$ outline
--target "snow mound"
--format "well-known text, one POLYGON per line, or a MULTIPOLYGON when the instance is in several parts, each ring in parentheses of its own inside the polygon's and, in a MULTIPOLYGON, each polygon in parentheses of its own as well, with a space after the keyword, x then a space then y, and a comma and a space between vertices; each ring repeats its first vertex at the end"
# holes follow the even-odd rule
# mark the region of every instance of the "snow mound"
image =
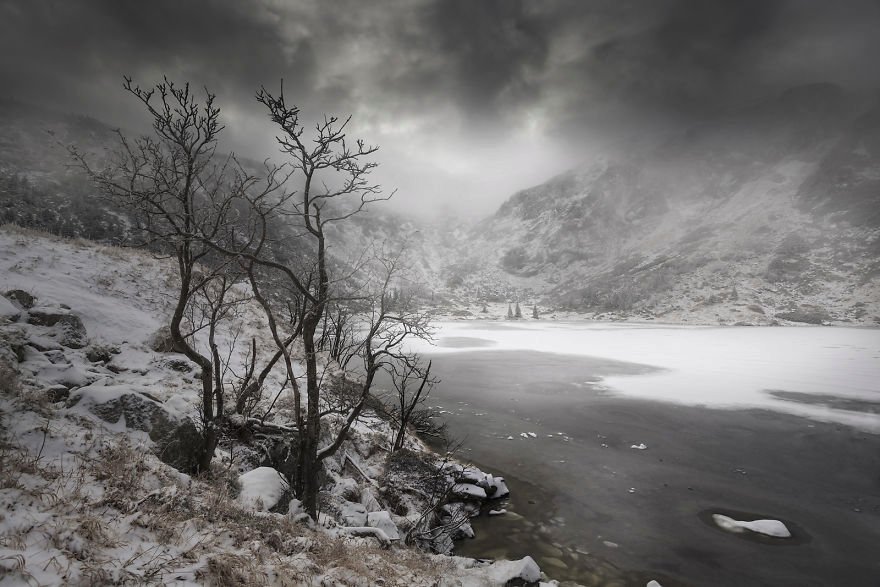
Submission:
POLYGON ((288 483, 278 471, 270 467, 259 467, 239 476, 238 480, 241 490, 237 500, 243 507, 256 511, 266 511, 277 505, 284 493, 288 491, 289 487, 288 483))
POLYGON ((777 538, 790 538, 791 534, 785 524, 779 520, 765 519, 750 521, 739 521, 727 516, 719 514, 713 514, 712 519, 721 529, 735 533, 740 533, 749 531, 777 538))

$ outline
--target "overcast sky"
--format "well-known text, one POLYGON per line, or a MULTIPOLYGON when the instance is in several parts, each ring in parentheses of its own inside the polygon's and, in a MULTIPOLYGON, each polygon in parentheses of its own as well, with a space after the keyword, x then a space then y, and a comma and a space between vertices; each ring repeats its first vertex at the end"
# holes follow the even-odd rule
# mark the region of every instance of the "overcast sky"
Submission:
POLYGON ((489 0, 202 0, 0 0, 0 95, 90 115, 114 125, 137 129, 144 119, 135 102, 120 89, 124 73, 149 86, 163 76, 208 87, 217 94, 227 128, 224 147, 254 157, 273 154, 272 129, 253 95, 262 83, 274 90, 283 77, 288 101, 301 105, 305 118, 331 113, 353 116, 353 133, 381 147, 379 179, 387 189, 399 188, 398 204, 423 211, 454 210, 486 215, 517 189, 539 183, 579 162, 639 140, 648 140, 795 85, 827 80, 861 92, 880 88, 880 0, 595 0, 543 1, 489 0))

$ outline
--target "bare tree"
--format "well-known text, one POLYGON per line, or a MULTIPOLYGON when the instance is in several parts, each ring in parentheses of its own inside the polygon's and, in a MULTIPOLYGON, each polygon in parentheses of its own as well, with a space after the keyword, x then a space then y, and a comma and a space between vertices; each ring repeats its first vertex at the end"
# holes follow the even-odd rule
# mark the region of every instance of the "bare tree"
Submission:
POLYGON ((432 388, 439 380, 432 378, 430 373, 433 362, 429 361, 426 367, 422 367, 417 356, 407 356, 390 366, 392 384, 395 390, 397 398, 397 403, 392 413, 396 425, 396 429, 392 445, 392 452, 399 450, 403 447, 406 431, 416 408, 424 404, 428 397, 432 388))
MULTIPOLYGON (((222 131, 214 95, 206 90, 204 101, 199 103, 187 84, 179 86, 168 80, 144 90, 125 77, 124 89, 142 103, 152 118, 153 135, 130 140, 118 130, 119 146, 103 169, 95 169, 76 148, 70 148, 74 158, 104 195, 125 206, 136 220, 141 244, 176 259, 179 284, 169 327, 173 349, 197 364, 201 372, 202 415, 205 444, 198 460, 198 471, 205 471, 209 466, 217 440, 215 399, 222 398, 222 388, 215 389, 215 355, 211 349, 201 353, 195 342, 195 328, 187 318, 191 314, 193 299, 200 294, 207 295, 207 289, 225 270, 226 262, 213 263, 218 270, 206 270, 212 263, 212 249, 203 243, 229 222, 230 209, 215 205, 224 190, 233 189, 238 174, 232 172, 237 163, 230 156, 217 163, 215 156, 218 137, 222 131)), ((222 314, 223 298, 213 305, 215 320, 222 314)), ((225 281, 219 290, 225 293, 229 284, 225 281)), ((212 337, 216 323, 210 327, 212 337)))
POLYGON ((293 489, 308 514, 317 517, 318 477, 323 460, 335 454, 363 409, 377 372, 403 353, 400 348, 406 336, 427 336, 427 318, 409 308, 391 307, 390 285, 399 268, 399 256, 381 257, 370 263, 363 259, 348 263, 348 270, 331 275, 338 267, 328 255, 328 227, 346 221, 364 210, 368 204, 390 198, 368 179, 376 164, 368 159, 378 149, 358 140, 351 144, 345 135, 349 121, 327 116, 315 126, 313 136, 305 138, 298 107, 287 104, 282 90, 277 97, 263 87, 256 96, 280 131, 276 142, 288 158, 283 179, 297 177, 299 190, 274 194, 268 190, 258 191, 239 190, 236 195, 250 207, 249 219, 243 231, 239 225, 223 239, 206 239, 208 245, 239 260, 247 270, 255 298, 263 308, 278 350, 281 354, 293 396, 299 451, 293 489), (343 365, 358 357, 363 361, 358 376, 337 381, 336 393, 330 394, 324 379, 327 358, 321 355, 322 348, 343 365), (278 257, 268 226, 281 221, 291 230, 290 241, 296 241, 296 255, 283 259, 278 257), (289 345, 294 338, 302 341, 305 368, 304 395, 298 382, 289 345), (294 308, 283 308, 284 299, 272 299, 266 285, 267 279, 290 292, 294 308), (324 417, 340 416, 328 443, 321 447, 324 417), (350 316, 352 306, 358 308, 357 318, 350 316))

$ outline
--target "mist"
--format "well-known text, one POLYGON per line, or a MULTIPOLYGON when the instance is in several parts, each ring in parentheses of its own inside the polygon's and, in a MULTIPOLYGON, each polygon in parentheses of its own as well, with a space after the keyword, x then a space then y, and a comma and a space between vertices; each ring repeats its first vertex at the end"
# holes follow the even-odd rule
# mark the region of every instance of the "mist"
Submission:
POLYGON ((351 134, 379 146, 377 178, 388 191, 397 189, 393 207, 427 216, 440 213, 473 216, 489 215, 513 192, 542 182, 563 171, 615 153, 658 144, 677 133, 800 84, 829 81, 857 94, 872 95, 880 88, 880 72, 872 61, 880 51, 880 5, 870 0, 839 2, 764 0, 725 2, 720 0, 488 2, 458 0, 301 2, 212 0, 183 4, 166 0, 146 3, 106 1, 0 2, 0 85, 4 97, 95 117, 110 124, 140 130, 147 121, 135 102, 120 89, 125 74, 146 86, 167 77, 216 92, 226 126, 223 148, 256 159, 277 155, 270 122, 253 97, 261 85, 276 91, 282 78, 289 100, 301 106, 305 119, 317 120, 326 113, 352 117, 351 134))

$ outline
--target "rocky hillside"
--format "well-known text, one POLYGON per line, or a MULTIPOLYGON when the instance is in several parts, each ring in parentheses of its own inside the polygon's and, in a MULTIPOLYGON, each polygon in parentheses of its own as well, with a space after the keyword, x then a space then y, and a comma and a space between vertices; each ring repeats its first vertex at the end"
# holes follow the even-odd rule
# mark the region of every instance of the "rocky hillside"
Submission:
POLYGON ((834 86, 821 84, 793 89, 777 97, 693 130, 649 152, 608 157, 513 195, 494 215, 477 225, 446 269, 446 283, 462 299, 473 303, 505 297, 538 302, 554 310, 575 310, 603 317, 632 317, 676 322, 737 323, 831 322, 880 323, 880 104, 859 102, 834 86))
MULTIPOLYGON (((267 391, 248 414, 227 413, 211 471, 191 476, 196 446, 200 443, 199 390, 194 364, 158 343, 173 300, 173 266, 141 251, 98 246, 87 241, 61 239, 6 225, 0 231, 0 466, 0 583, 53 585, 162 584, 189 585, 428 585, 472 586, 518 584, 537 585, 543 577, 534 559, 488 562, 434 554, 403 546, 410 531, 439 516, 425 537, 434 552, 450 553, 454 540, 474 535, 468 520, 502 504, 509 491, 501 478, 437 457, 411 436, 403 450, 388 455, 393 429, 380 410, 366 412, 350 431, 340 453, 324 462, 319 525, 304 514, 290 491, 292 404, 281 373, 269 373, 267 391)), ((227 320, 217 343, 229 360, 229 386, 244 368, 248 346, 235 343, 255 337, 258 352, 266 343, 257 306, 249 302, 227 320)), ((334 362, 321 360, 322 381, 331 381, 334 362)))

